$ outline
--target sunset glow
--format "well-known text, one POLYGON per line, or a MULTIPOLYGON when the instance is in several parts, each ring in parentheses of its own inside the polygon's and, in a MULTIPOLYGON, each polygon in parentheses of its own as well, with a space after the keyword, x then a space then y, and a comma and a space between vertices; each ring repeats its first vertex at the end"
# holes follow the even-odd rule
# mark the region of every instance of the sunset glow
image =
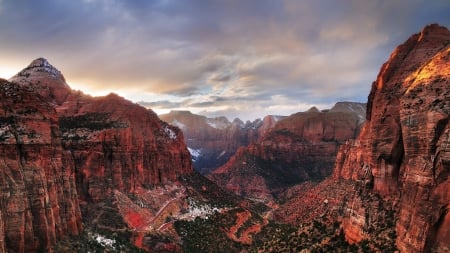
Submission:
POLYGON ((390 50, 408 36, 431 22, 450 27, 450 5, 447 0, 429 1, 303 1, 286 0, 240 1, 161 1, 65 1, 47 0, 43 1, 0 1, 0 77, 8 78, 27 66, 34 58, 43 57, 61 71, 72 88, 94 95, 104 95, 114 92, 135 102, 142 102, 156 111, 187 110, 212 116, 224 115, 230 118, 254 119, 269 114, 287 115, 316 106, 323 110, 338 101, 366 102, 368 92, 381 64, 389 57, 390 50))

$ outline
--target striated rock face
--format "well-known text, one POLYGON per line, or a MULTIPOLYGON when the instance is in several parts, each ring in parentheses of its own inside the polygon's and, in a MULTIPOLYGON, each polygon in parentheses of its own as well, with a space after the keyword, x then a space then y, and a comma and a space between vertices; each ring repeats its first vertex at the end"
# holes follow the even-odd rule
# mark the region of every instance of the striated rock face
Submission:
POLYGON ((172 111, 167 114, 159 115, 160 118, 171 125, 179 127, 183 132, 185 139, 193 160, 194 167, 199 173, 206 174, 224 164, 236 152, 239 147, 248 145, 256 140, 276 124, 276 122, 283 118, 282 116, 267 116, 262 120, 258 119, 253 122, 249 121, 245 123, 238 118, 230 122, 225 117, 211 118, 194 114, 188 111, 172 111))
POLYGON ((192 172, 191 158, 183 140, 182 132, 177 128, 160 121, 155 114, 114 94, 103 97, 93 98, 77 93, 72 93, 57 110, 60 117, 59 122, 62 134, 64 148, 71 151, 76 167, 77 184, 80 197, 85 200, 100 201, 109 196, 114 189, 125 192, 134 192, 140 188, 176 180, 180 175, 192 172))
POLYGON ((81 230, 81 211, 84 217, 90 217, 91 211, 102 207, 101 203, 113 200, 113 195, 128 194, 138 194, 151 186, 162 184, 177 180, 178 176, 193 173, 191 158, 185 144, 180 130, 161 121, 153 112, 113 94, 103 97, 92 97, 70 89, 61 73, 44 59, 40 57, 8 81, 2 80, 0 90, 1 101, 0 116, 0 164, 2 171, 0 178, 1 191, 0 214, 0 251, 21 252, 51 251, 50 246, 68 234, 77 235, 81 230))
MULTIPOLYGON (((449 114, 450 110, 450 33, 446 28, 435 25, 426 26, 419 34, 414 35, 392 53, 389 59, 382 67, 377 79, 373 84, 368 100, 366 125, 357 141, 342 146, 336 162, 335 178, 362 180, 375 192, 399 205, 398 210, 398 220, 396 224, 397 236, 397 247, 403 252, 418 252, 448 249, 450 245, 449 221, 450 193, 450 151, 448 147, 450 140, 449 114)), ((364 225, 360 224, 347 229, 346 233, 352 232, 364 225)))
POLYGON ((180 175, 192 172, 192 167, 189 153, 185 146, 182 134, 180 130, 161 121, 153 112, 114 94, 102 97, 93 97, 71 90, 60 73, 44 59, 40 58, 34 61, 25 69, 10 80, 33 89, 55 104, 64 149, 69 151, 75 163, 76 180, 79 197, 84 200, 100 201, 111 195, 113 189, 126 192, 134 192, 137 188, 175 180, 180 175))
POLYGON ((334 162, 338 149, 338 145, 349 139, 354 139, 359 133, 361 122, 357 114, 353 112, 332 111, 322 112, 315 110, 294 114, 280 121, 258 141, 240 149, 226 164, 213 172, 209 177, 221 186, 243 196, 254 198, 264 201, 272 199, 272 194, 279 192, 294 184, 307 180, 320 180, 331 174, 334 162))
POLYGON ((61 134, 58 124, 58 117, 54 108, 31 87, 25 87, 0 79, 0 184, 0 252, 26 252, 49 251, 52 244, 67 235, 78 235, 82 228, 81 217, 75 183, 74 164, 70 151, 63 150, 61 140, 61 134))

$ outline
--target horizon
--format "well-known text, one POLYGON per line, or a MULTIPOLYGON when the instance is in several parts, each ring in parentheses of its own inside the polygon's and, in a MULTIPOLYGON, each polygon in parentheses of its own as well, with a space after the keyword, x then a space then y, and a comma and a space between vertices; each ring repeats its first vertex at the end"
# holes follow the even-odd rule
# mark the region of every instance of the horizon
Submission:
POLYGON ((80 2, 40 1, 0 1, 0 25, 2 33, 0 41, 0 78, 9 78, 24 68, 35 58, 43 57, 62 72, 71 88, 95 96, 106 95, 112 92, 136 103, 146 104, 159 115, 174 110, 185 110, 211 118, 223 116, 229 119, 254 120, 269 115, 288 115, 307 110, 314 106, 321 110, 329 109, 337 102, 346 101, 366 103, 370 88, 382 65, 397 46, 429 24, 434 23, 450 28, 450 4, 446 1, 372 1, 368 2, 352 1, 337 3, 330 1, 308 1, 300 3, 295 1, 192 1, 188 3, 173 1, 134 2, 85 0, 80 2))

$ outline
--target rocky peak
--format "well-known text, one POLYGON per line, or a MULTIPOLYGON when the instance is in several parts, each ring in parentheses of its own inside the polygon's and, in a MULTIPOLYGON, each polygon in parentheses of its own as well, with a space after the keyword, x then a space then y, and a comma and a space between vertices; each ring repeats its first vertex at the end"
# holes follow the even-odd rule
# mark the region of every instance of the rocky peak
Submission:
POLYGON ((307 112, 315 113, 319 113, 320 112, 317 107, 314 106, 310 108, 307 112))
POLYGON ((245 126, 244 122, 239 118, 235 118, 232 123, 233 126, 236 126, 242 128, 245 126))
POLYGON ((37 72, 43 72, 47 73, 52 77, 56 79, 60 79, 65 82, 65 79, 62 74, 59 70, 49 63, 47 59, 41 57, 34 60, 24 69, 18 73, 15 77, 18 76, 26 76, 28 77, 37 72))
POLYGON ((438 24, 430 24, 423 28, 423 29, 420 33, 420 35, 418 41, 422 41, 427 39, 430 40, 442 40, 440 39, 448 40, 449 34, 450 36, 450 31, 445 27, 438 24))
POLYGON ((55 104, 62 104, 72 90, 66 82, 64 77, 60 71, 49 63, 45 58, 38 58, 33 60, 29 65, 13 77, 9 79, 10 82, 17 83, 24 86, 32 87, 36 92, 45 97, 51 98, 55 104))
POLYGON ((275 126, 277 122, 285 118, 286 118, 286 116, 268 115, 264 117, 262 122, 263 122, 260 128, 258 129, 260 137, 262 137, 271 129, 275 126))

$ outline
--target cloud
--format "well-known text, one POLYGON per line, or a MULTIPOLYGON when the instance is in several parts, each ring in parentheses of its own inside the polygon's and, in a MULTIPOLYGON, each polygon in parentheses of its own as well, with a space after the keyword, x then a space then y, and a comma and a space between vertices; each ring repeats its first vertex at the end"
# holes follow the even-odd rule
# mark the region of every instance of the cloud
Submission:
POLYGON ((268 113, 291 114, 303 107, 331 105, 338 100, 365 101, 371 85, 381 65, 396 46, 427 24, 436 22, 450 27, 450 7, 447 0, 427 1, 423 0, 357 1, 308 0, 304 1, 288 0, 273 1, 269 0, 194 0, 190 1, 164 0, 147 1, 105 0, 66 1, 54 0, 33 1, 29 0, 0 1, 0 70, 25 67, 32 59, 43 56, 63 72, 69 84, 83 84, 94 92, 115 92, 135 101, 146 101, 155 108, 191 109, 208 113, 222 112, 232 116, 261 117, 268 113))

